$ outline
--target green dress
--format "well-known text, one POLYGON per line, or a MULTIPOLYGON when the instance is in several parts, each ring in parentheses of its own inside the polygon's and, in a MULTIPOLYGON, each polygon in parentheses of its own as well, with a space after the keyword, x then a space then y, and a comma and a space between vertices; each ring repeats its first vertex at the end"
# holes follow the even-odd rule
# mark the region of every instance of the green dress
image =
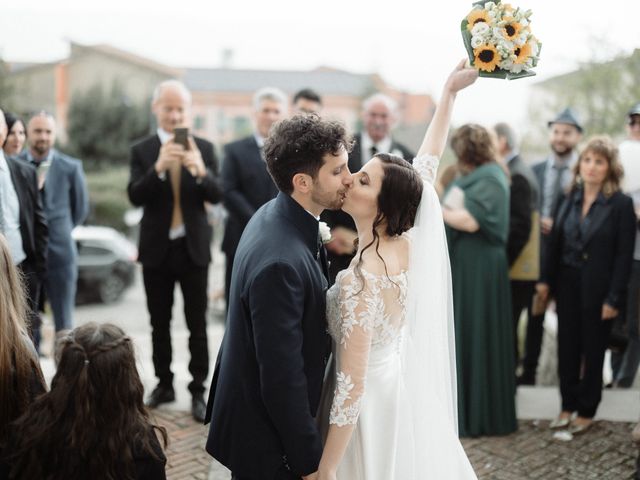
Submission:
POLYGON ((473 233, 463 232, 447 226, 447 233, 452 271, 456 342, 459 432, 461 436, 499 435, 511 433, 517 429, 515 406, 515 375, 510 290, 506 252, 509 210, 509 188, 506 175, 499 165, 493 163, 484 165, 453 182, 465 192, 465 207, 479 224, 480 229, 473 233))

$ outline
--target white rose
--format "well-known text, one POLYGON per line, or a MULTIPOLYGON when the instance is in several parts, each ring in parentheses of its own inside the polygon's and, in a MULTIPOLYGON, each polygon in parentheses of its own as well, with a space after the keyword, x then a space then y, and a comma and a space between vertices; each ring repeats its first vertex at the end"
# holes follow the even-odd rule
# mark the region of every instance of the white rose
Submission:
POLYGON ((511 58, 507 58, 499 63, 498 67, 504 70, 511 70, 511 69, 513 65, 513 61, 511 58))
POLYGON ((319 233, 321 240, 323 244, 330 242, 332 237, 331 236, 331 231, 328 225, 324 222, 319 222, 319 233))
POLYGON ((486 34, 490 29, 486 22, 479 22, 474 25, 474 26, 471 31, 472 35, 474 36, 478 36, 486 34))
POLYGON ((523 64, 515 64, 515 62, 509 70, 513 73, 521 73, 524 69, 525 65, 523 64))
POLYGON ((471 44, 472 48, 476 49, 477 48, 484 43, 483 40, 480 36, 473 36, 471 40, 471 44))

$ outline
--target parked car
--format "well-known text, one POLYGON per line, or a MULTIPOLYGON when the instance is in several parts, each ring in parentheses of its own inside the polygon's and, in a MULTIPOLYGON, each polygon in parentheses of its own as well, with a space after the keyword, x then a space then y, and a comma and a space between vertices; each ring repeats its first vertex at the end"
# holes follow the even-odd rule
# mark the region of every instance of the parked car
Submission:
POLYGON ((78 226, 73 230, 72 235, 78 247, 78 268, 77 301, 99 301, 105 303, 112 303, 117 301, 128 287, 133 283, 135 272, 135 264, 138 252, 136 246, 123 235, 111 227, 89 226, 78 226))

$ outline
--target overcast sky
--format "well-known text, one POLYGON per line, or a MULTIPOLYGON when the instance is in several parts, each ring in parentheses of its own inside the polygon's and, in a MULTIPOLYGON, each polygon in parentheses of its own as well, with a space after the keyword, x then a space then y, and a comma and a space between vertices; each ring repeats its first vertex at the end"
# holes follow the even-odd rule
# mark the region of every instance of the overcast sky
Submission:
MULTIPOLYGON (((56 2, 49 0, 21 0, 3 8, 0 17, 0 54, 8 61, 52 61, 68 55, 68 39, 85 44, 106 43, 172 66, 185 67, 219 67, 223 49, 232 49, 234 68, 310 69, 320 66, 330 66, 356 72, 378 72, 392 85, 415 92, 438 94, 448 72, 465 54, 460 32, 460 21, 471 8, 472 1, 448 0, 337 1, 308 2, 297 0, 252 1, 144 0, 111 0, 99 3, 88 0, 68 0, 56 2)), ((473 121, 488 124, 504 119, 517 123, 523 119, 528 101, 528 88, 532 83, 575 68, 579 62, 596 56, 606 58, 612 50, 630 53, 640 46, 640 28, 636 25, 640 14, 640 0, 611 0, 606 2, 591 0, 511 0, 512 5, 533 9, 532 29, 544 45, 536 77, 511 82, 485 78, 459 98, 454 121, 473 121), (599 47, 591 38, 606 38, 607 48, 599 47)))

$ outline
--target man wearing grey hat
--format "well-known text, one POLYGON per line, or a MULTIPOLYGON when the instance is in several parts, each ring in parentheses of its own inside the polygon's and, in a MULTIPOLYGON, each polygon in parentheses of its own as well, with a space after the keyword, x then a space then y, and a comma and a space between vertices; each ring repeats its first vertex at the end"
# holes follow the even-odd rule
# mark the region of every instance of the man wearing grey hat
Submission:
MULTIPOLYGON (((578 160, 578 154, 576 148, 582 136, 583 128, 578 120, 577 116, 570 108, 566 108, 552 120, 548 122, 551 153, 546 159, 532 167, 539 184, 539 206, 541 221, 540 262, 544 262, 546 242, 551 231, 555 211, 565 192, 569 187, 573 178, 572 170, 578 160)), ((544 315, 532 315, 530 308, 526 335, 525 354, 523 361, 523 371, 516 381, 520 385, 534 385, 542 341, 544 315)))
MULTIPOLYGON (((622 352, 612 352, 611 363, 613 374, 613 386, 625 388, 631 387, 635 378, 640 362, 639 308, 640 292, 640 232, 636 231, 636 237, 633 266, 628 289, 625 332, 628 340, 626 349, 622 352)), ((627 115, 627 126, 628 138, 620 144, 619 149, 620 161, 624 169, 624 176, 623 187, 625 192, 633 198, 636 214, 640 214, 640 103, 636 103, 629 111, 627 115)))

